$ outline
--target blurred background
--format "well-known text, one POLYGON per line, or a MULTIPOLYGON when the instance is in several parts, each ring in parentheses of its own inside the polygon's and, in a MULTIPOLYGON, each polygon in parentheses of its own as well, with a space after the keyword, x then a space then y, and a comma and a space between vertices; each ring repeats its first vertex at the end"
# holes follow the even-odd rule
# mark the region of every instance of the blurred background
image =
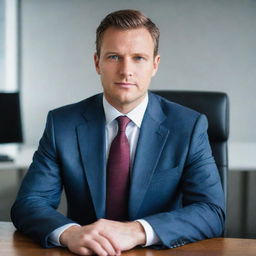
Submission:
MULTIPOLYGON (((93 56, 95 49, 95 31, 102 18, 112 11, 122 9, 138 9, 146 14, 157 24, 161 31, 160 46, 161 63, 157 76, 152 80, 151 89, 199 90, 227 92, 230 100, 230 146, 234 145, 233 159, 250 155, 250 159, 256 159, 256 115, 256 4, 254 0, 107 0, 0 0, 0 92, 19 92, 23 139, 22 147, 30 149, 36 148, 43 131, 47 113, 50 109, 76 102, 102 91, 99 78, 94 69, 93 56), (248 144, 250 149, 247 154, 248 144)), ((245 165, 230 168, 227 233, 228 237, 245 237, 256 238, 256 165, 251 164, 248 170, 245 159, 245 165)), ((0 164, 0 221, 10 221, 9 212, 27 163, 20 167, 0 164)), ((3 143, 0 147, 2 151, 13 152, 16 145, 3 143)), ((61 207, 61 211, 65 211, 65 202, 61 207)), ((2 108, 0 114, 6 111, 2 108)))

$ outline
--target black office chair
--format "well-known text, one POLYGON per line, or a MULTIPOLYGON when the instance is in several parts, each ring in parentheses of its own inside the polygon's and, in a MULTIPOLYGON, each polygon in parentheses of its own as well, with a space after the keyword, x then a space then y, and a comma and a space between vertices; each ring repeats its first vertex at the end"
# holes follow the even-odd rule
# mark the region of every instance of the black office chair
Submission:
POLYGON ((227 187, 228 165, 228 153, 227 142, 229 134, 229 102, 227 94, 220 92, 213 92, 191 91, 157 90, 151 92, 153 92, 169 100, 180 104, 186 106, 206 115, 208 119, 209 124, 208 133, 213 155, 215 159, 219 172, 224 192, 226 209, 227 209, 227 187))

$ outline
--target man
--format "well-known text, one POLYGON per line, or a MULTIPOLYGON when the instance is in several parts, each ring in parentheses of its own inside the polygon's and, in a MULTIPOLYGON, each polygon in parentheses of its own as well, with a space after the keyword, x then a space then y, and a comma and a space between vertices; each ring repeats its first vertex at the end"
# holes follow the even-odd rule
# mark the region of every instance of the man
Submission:
POLYGON ((159 30, 154 23, 137 10, 121 10, 110 14, 104 18, 97 30, 96 51, 94 58, 96 70, 100 76, 104 93, 96 95, 78 103, 66 106, 49 112, 44 133, 27 174, 24 179, 12 211, 12 220, 17 228, 41 243, 42 247, 67 246, 72 252, 82 255, 118 255, 123 251, 139 245, 160 248, 172 248, 203 239, 222 235, 224 223, 224 198, 218 173, 209 145, 207 133, 207 121, 205 116, 148 92, 148 88, 152 77, 156 74, 160 60, 158 53, 159 30), (67 217, 56 211, 63 186, 67 197, 68 211, 67 217))

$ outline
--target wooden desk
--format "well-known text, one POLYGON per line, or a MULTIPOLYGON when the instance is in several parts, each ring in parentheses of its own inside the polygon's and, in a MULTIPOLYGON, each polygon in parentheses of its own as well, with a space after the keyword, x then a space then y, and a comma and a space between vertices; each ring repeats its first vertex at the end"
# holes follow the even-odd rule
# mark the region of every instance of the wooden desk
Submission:
MULTIPOLYGON (((121 253, 125 256, 256 256, 256 239, 241 239, 219 238, 202 241, 186 245, 178 248, 165 250, 156 250, 140 248, 121 253)), ((15 230, 14 226, 9 222, 0 222, 0 255, 13 256, 55 256, 74 255, 64 248, 43 249, 37 244, 19 232, 15 230)))

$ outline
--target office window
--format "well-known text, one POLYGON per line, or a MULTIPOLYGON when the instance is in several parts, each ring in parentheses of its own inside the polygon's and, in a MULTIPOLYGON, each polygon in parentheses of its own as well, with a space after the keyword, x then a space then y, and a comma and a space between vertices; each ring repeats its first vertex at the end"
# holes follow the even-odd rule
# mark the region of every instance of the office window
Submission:
POLYGON ((18 86, 18 32, 18 22, 17 24, 18 18, 18 0, 0 0, 0 91, 17 91, 19 87, 18 86))
POLYGON ((5 38, 5 17, 4 12, 5 8, 5 4, 4 0, 0 0, 0 89, 2 89, 4 84, 5 78, 5 72, 4 68, 5 68, 4 62, 5 56, 4 46, 5 38))

